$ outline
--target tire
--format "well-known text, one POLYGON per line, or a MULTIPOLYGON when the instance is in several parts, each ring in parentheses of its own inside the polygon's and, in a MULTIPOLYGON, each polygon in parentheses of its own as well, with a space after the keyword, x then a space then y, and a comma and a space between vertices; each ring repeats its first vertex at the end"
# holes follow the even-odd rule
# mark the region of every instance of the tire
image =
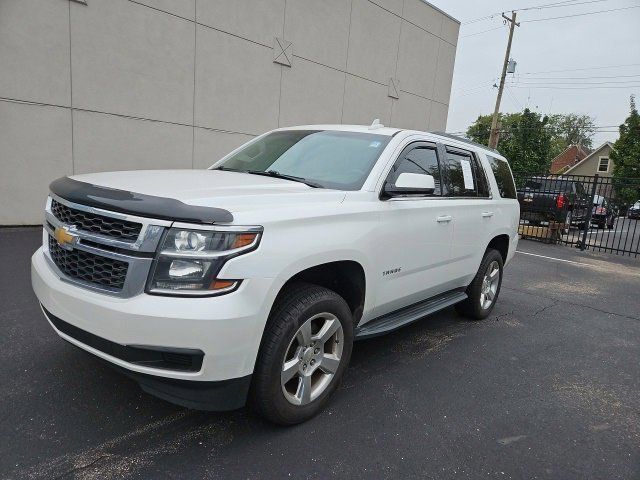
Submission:
POLYGON ((350 359, 353 342, 353 316, 345 300, 333 291, 316 285, 301 283, 288 287, 278 298, 266 326, 253 375, 249 403, 258 414, 270 421, 282 425, 292 425, 308 420, 320 412, 339 385, 350 359), (332 328, 338 328, 324 343, 320 343, 318 328, 330 332, 332 328), (294 374, 285 382, 285 372, 294 374), (312 326, 309 331, 304 328, 308 323, 312 326), (294 366, 287 369, 286 364, 294 366))
POLYGON ((503 273, 503 262, 502 255, 496 250, 492 249, 488 249, 485 253, 477 273, 471 284, 467 287, 466 291, 468 298, 464 301, 456 305, 456 309, 461 315, 474 320, 480 320, 484 319, 490 314, 496 303, 500 292, 503 273), (491 289, 493 296, 489 305, 486 302, 486 297, 483 293, 486 289, 485 280, 485 276, 490 268, 494 270, 497 265, 498 271, 497 283, 491 285, 491 289))

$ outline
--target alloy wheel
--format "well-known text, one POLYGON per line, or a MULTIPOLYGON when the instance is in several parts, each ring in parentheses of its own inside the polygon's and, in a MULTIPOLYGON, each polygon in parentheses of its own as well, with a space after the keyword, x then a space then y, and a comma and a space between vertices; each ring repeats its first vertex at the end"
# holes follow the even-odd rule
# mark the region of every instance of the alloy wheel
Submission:
POLYGON ((500 278, 500 268, 498 262, 494 260, 489 265, 486 271, 482 284, 480 296, 480 307, 485 310, 489 308, 494 301, 496 296, 500 278))
POLYGON ((283 394, 288 401, 295 405, 306 405, 320 396, 327 388, 335 376, 341 361, 344 341, 344 334, 342 326, 337 317, 330 313, 324 312, 313 316, 305 321, 296 332, 287 349, 282 363, 281 374, 281 385, 283 394))

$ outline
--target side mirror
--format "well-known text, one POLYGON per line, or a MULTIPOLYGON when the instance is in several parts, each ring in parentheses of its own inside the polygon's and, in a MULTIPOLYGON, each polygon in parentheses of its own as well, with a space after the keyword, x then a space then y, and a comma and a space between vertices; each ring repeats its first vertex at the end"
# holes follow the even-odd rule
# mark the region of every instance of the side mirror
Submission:
POLYGON ((385 184, 384 193, 389 197, 405 195, 425 195, 432 194, 435 190, 435 180, 432 175, 411 173, 406 172, 400 174, 396 180, 395 185, 385 184))

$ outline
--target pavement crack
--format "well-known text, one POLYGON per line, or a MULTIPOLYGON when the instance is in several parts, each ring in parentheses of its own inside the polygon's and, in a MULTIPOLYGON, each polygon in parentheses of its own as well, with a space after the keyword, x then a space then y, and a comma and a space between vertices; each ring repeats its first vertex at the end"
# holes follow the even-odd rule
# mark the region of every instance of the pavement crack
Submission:
MULTIPOLYGON (((538 314, 545 309, 550 308, 557 305, 561 303, 568 305, 581 307, 602 313, 637 321, 640 321, 640 318, 632 316, 614 312, 608 311, 591 306, 579 303, 573 302, 568 301, 564 299, 562 300, 553 300, 557 302, 555 305, 550 305, 536 312, 533 316, 538 314)), ((509 290, 525 294, 532 296, 539 297, 539 294, 534 293, 524 290, 508 287, 502 286, 503 289, 509 290)))

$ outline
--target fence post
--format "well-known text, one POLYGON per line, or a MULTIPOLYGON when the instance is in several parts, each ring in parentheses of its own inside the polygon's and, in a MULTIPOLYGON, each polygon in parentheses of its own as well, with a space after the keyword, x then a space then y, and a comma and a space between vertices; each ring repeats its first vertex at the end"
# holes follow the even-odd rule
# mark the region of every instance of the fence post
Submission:
POLYGON ((593 179, 593 184, 590 197, 589 203, 587 206, 587 213, 584 225, 584 229, 582 241, 580 245, 580 250, 583 251, 586 249, 586 239, 591 220, 594 200, 596 194, 599 176, 596 172, 593 179))

